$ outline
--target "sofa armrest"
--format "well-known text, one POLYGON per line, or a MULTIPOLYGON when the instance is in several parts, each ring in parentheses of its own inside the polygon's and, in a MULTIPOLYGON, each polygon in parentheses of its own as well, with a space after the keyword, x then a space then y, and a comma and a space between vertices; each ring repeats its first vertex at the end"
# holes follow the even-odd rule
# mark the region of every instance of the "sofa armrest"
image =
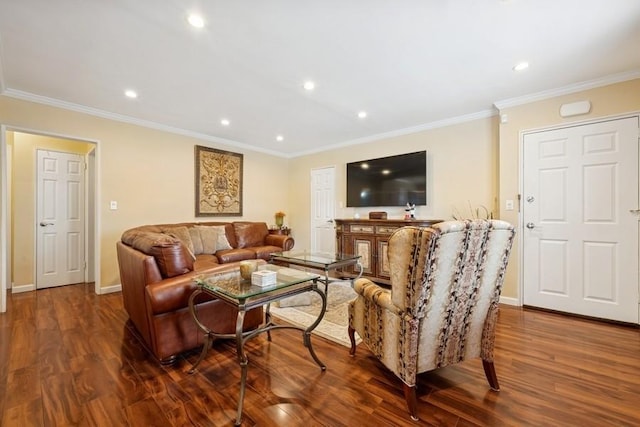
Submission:
POLYGON ((122 291, 123 303, 124 307, 133 323, 145 339, 150 343, 150 335, 145 306, 145 289, 148 284, 158 282, 163 280, 154 257, 137 250, 119 241, 116 245, 122 291))
POLYGON ((268 245, 281 247, 283 251, 288 251, 293 249, 295 241, 292 237, 285 235, 270 234, 265 237, 265 244, 268 245))

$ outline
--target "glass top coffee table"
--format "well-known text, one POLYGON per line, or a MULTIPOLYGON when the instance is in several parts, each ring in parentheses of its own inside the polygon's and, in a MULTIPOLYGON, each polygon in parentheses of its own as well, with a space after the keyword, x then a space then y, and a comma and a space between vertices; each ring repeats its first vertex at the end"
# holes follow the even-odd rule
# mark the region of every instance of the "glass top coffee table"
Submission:
POLYGON ((354 265, 359 269, 359 274, 355 277, 349 279, 353 285, 354 280, 361 277, 363 273, 363 268, 360 262, 360 255, 355 255, 335 253, 328 253, 301 251, 284 251, 282 252, 276 252, 271 254, 270 262, 277 264, 285 264, 296 265, 314 269, 322 270, 324 273, 324 278, 319 279, 325 284, 325 293, 328 298, 329 283, 341 279, 333 279, 329 277, 329 271, 354 265))
POLYGON ((276 272, 276 280, 274 284, 262 287, 252 284, 250 279, 242 279, 239 269, 202 276, 196 279, 197 288, 191 295, 189 299, 189 310, 197 326, 204 334, 204 344, 200 355, 189 371, 192 374, 200 363, 205 357, 210 347, 212 340, 222 338, 235 339, 236 343, 238 361, 241 368, 241 387, 235 424, 240 426, 246 385, 248 359, 244 351, 244 344, 250 339, 266 331, 270 340, 270 331, 276 329, 297 329, 302 331, 303 343, 318 366, 324 371, 326 367, 319 359, 313 349, 311 342, 311 333, 321 321, 326 311, 327 301, 325 293, 317 287, 317 282, 322 279, 320 275, 270 264, 259 266, 259 271, 264 269, 276 272), (269 311, 270 303, 291 296, 305 292, 315 292, 319 294, 322 300, 322 307, 317 319, 307 328, 291 325, 277 325, 272 322, 269 311), (194 303, 197 296, 202 293, 206 293, 238 309, 235 334, 225 334, 217 333, 205 325, 199 320, 196 307, 194 303), (244 318, 247 311, 266 304, 264 324, 254 330, 243 331, 244 318))

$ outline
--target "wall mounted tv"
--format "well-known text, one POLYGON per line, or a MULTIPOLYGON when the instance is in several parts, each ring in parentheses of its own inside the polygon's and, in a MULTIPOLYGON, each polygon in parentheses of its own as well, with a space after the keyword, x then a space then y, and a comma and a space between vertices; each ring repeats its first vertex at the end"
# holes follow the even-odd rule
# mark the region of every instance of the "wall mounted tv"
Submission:
POLYGON ((401 206, 411 203, 418 205, 426 205, 426 151, 412 153, 355 162, 347 163, 347 207, 401 206))

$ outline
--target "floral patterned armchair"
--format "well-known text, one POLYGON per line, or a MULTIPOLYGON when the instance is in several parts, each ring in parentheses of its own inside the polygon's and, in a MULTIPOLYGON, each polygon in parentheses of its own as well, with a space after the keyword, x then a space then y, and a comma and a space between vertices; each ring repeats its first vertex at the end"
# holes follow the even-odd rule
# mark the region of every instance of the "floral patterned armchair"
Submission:
POLYGON ((404 392, 411 418, 417 421, 416 375, 468 359, 480 357, 491 389, 498 390, 499 386, 493 362, 494 341, 499 299, 505 271, 515 231, 513 226, 503 221, 493 220, 444 221, 427 228, 405 227, 396 231, 389 239, 388 253, 391 276, 391 288, 380 286, 363 277, 355 281, 354 288, 359 296, 349 305, 349 333, 351 340, 351 356, 355 355, 355 331, 383 364, 404 382, 404 392))

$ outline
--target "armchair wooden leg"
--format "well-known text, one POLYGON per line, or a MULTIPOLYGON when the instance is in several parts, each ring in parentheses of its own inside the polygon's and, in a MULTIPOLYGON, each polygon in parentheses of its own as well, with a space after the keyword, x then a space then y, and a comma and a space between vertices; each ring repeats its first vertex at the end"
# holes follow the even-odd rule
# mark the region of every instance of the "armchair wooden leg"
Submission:
POLYGON ((409 386, 403 383, 404 393, 405 399, 407 403, 408 409, 412 420, 418 421, 417 409, 416 386, 409 386))
POLYGON ((489 362, 484 360, 482 361, 485 374, 491 389, 495 391, 499 391, 499 385, 493 361, 489 362))
POLYGON ((354 356, 356 351, 355 333, 355 329, 353 329, 350 325, 348 328, 348 333, 350 340, 351 344, 350 353, 349 351, 350 356, 354 356))

